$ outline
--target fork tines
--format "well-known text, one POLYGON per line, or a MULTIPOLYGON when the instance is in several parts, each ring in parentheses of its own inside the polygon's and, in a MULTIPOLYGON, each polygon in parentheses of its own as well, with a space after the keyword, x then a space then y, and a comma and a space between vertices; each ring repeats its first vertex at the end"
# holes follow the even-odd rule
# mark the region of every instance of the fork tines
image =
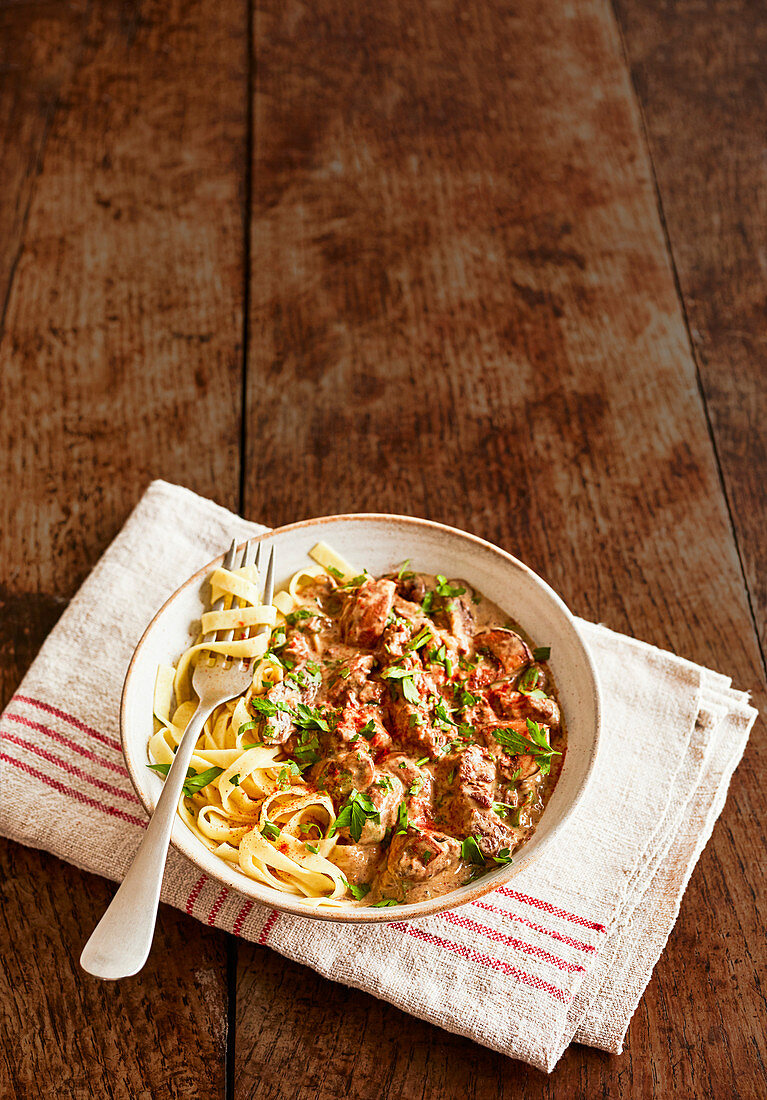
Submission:
MULTIPOLYGON (((238 549, 237 540, 233 539, 232 543, 223 560, 222 567, 230 571, 251 565, 260 570, 261 553, 262 549, 261 543, 252 538, 244 544, 242 551, 238 549)), ((261 596, 261 603, 267 606, 271 604, 273 599, 274 549, 272 546, 269 555, 266 574, 261 596)), ((234 636, 234 628, 210 632, 203 637, 203 642, 220 641, 230 641, 234 636)), ((221 596, 211 607, 212 611, 224 610, 225 597, 221 596)), ((247 627, 242 630, 241 638, 250 637, 251 628, 247 627)), ((254 628, 259 634, 269 628, 265 625, 254 628)), ((245 606, 245 601, 238 597, 236 606, 241 607, 245 606)), ((230 660, 225 657, 225 664, 230 660)))

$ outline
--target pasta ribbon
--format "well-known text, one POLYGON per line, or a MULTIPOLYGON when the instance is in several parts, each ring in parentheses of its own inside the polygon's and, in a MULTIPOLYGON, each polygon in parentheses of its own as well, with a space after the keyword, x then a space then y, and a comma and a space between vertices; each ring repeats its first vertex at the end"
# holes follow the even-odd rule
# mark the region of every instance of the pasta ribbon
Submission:
POLYGON ((254 567, 231 570, 216 568, 210 578, 212 603, 224 597, 224 608, 201 615, 201 637, 183 653, 176 665, 158 667, 153 702, 156 727, 147 747, 152 762, 169 766, 198 704, 191 682, 191 669, 206 654, 222 654, 234 660, 249 659, 253 662, 252 684, 243 695, 216 708, 206 723, 191 758, 190 773, 210 773, 210 781, 199 790, 193 785, 180 798, 178 812, 183 821, 208 849, 252 879, 277 890, 303 899, 307 905, 351 906, 360 904, 349 896, 346 878, 331 858, 338 837, 328 835, 337 817, 331 797, 308 787, 294 761, 281 759, 282 746, 261 744, 258 735, 259 714, 248 704, 283 679, 287 670, 278 655, 269 651, 270 635, 277 623, 299 606, 301 588, 325 575, 350 579, 359 573, 323 542, 310 552, 316 563, 292 575, 286 589, 277 593, 271 607, 261 604, 261 579, 254 567), (231 630, 235 632, 230 641, 202 641, 202 634, 231 630), (253 637, 246 636, 253 628, 271 628, 253 637))

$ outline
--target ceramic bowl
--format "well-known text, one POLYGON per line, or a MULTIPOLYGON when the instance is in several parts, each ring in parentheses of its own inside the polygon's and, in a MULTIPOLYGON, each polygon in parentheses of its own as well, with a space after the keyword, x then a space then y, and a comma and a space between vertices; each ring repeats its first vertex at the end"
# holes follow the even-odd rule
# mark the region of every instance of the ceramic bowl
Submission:
MULTIPOLYGON (((207 850, 180 818, 173 824, 172 843, 205 873, 238 893, 277 910, 312 918, 357 923, 412 919, 466 904, 499 887, 523 871, 548 848, 557 844, 564 826, 582 799, 596 762, 600 730, 600 701, 596 672, 570 612, 550 586, 516 558, 480 538, 445 525, 411 517, 381 514, 353 514, 317 518, 285 526, 261 536, 266 549, 275 546, 277 589, 298 569, 311 564, 306 553, 322 539, 352 563, 376 576, 391 570, 409 558, 415 570, 465 579, 520 624, 536 645, 551 645, 550 665, 556 682, 568 733, 568 747, 561 776, 532 838, 514 854, 514 862, 438 898, 387 908, 360 907, 341 910, 308 907, 299 899, 261 885, 207 850)), ((153 729, 152 702, 157 664, 174 663, 194 639, 191 632, 206 607, 208 574, 223 559, 223 554, 187 580, 155 615, 137 646, 125 679, 121 708, 121 736, 124 755, 134 787, 146 810, 151 813, 162 790, 162 779, 147 768, 147 743, 153 729)))

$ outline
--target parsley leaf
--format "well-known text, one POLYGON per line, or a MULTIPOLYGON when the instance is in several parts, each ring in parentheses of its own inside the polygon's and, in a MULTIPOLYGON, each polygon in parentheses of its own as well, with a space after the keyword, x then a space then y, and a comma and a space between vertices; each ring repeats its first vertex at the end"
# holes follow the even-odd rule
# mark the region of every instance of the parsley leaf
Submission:
POLYGON ((312 844, 306 841, 305 843, 306 848, 314 854, 318 854, 319 852, 318 846, 312 844))
POLYGON ((409 702, 416 705, 420 702, 420 696, 412 678, 403 678, 401 684, 404 698, 409 702))
POLYGON ((327 566, 326 569, 327 572, 337 579, 342 580, 344 579, 344 575, 341 571, 336 568, 332 566, 327 566))
POLYGON ((463 840, 461 847, 462 858, 472 863, 484 866, 485 860, 479 847, 475 836, 471 835, 463 840))
POLYGON ((453 586, 447 583, 445 576, 441 575, 437 575, 437 591, 438 595, 448 598, 463 595, 466 591, 465 587, 459 586, 453 586))
POLYGON ((494 861, 499 864, 509 864, 513 862, 510 850, 507 846, 499 850, 498 854, 492 857, 494 861))
POLYGON ((277 778, 278 785, 281 790, 287 790, 290 785, 290 777, 300 777, 300 770, 297 764, 293 761, 289 761, 286 765, 281 768, 277 778))
POLYGON ((298 622, 319 616, 319 612, 305 608, 299 608, 294 611, 287 614, 286 617, 286 621, 289 626, 295 626, 298 622))
POLYGON ((319 750, 319 742, 317 736, 305 730, 301 735, 299 744, 294 751, 293 754, 299 768, 303 771, 310 767, 319 761, 320 757, 319 750))
POLYGON ((510 814, 515 808, 512 804, 500 802, 493 802, 492 806, 492 810, 502 818, 508 818, 510 814))
POLYGON ((325 732, 329 732, 329 727, 328 723, 319 710, 302 703, 298 703, 294 709, 287 708, 291 714, 297 727, 303 729, 317 729, 325 732))
POLYGON ((392 778, 387 775, 382 775, 374 784, 376 787, 386 791, 390 791, 394 789, 392 778))
POLYGON ((376 735, 376 726, 374 720, 372 718, 358 731, 365 739, 370 740, 376 735))
POLYGON ((450 730, 451 727, 455 727, 457 724, 452 717, 446 706, 444 701, 440 696, 437 700, 434 706, 434 711, 436 722, 441 728, 450 730))
POLYGON ((406 559, 402 564, 399 569, 397 573, 397 579, 407 579, 413 576, 413 573, 408 572, 408 566, 410 565, 411 559, 406 559))
POLYGON ((429 757, 422 757, 415 761, 417 767, 418 766, 420 767, 429 762, 429 757))
POLYGON ((237 774, 230 777, 230 781, 233 786, 239 787, 240 783, 240 776, 241 775, 237 774))
POLYGON ((425 626, 418 632, 405 649, 406 654, 407 653, 417 650, 432 638, 432 633, 428 626, 425 626))
POLYGON ((367 883, 355 884, 347 882, 347 886, 355 898, 355 899, 360 900, 370 892, 371 886, 367 883))
POLYGON ((538 647, 533 650, 533 658, 537 661, 546 661, 549 659, 551 651, 551 647, 545 646, 547 647, 538 647))
POLYGON ((540 676, 540 672, 538 668, 534 666, 529 666, 519 679, 517 686, 518 691, 522 693, 527 694, 535 689, 537 685, 540 676))
POLYGON ((280 834, 280 829, 266 818, 260 830, 261 833, 264 838, 270 840, 274 840, 278 838, 280 834))
POLYGON ((400 903, 395 899, 388 898, 384 898, 376 903, 372 903, 371 907, 385 907, 398 905, 400 903))
POLYGON ((547 775, 550 771, 551 759, 552 755, 561 755, 561 752, 552 749, 549 743, 543 728, 531 719, 527 719, 526 723, 529 735, 529 739, 512 729, 493 729, 493 737, 512 755, 528 754, 533 756, 540 768, 541 774, 547 775))
POLYGON ((453 662, 451 657, 447 654, 445 645, 444 644, 439 647, 435 648, 428 652, 427 657, 430 663, 434 664, 443 665, 448 678, 452 678, 453 672, 453 662))
POLYGON ((369 819, 380 824, 380 814, 368 796, 359 791, 353 790, 347 802, 341 809, 334 823, 326 835, 331 837, 337 830, 348 825, 350 835, 355 842, 359 842, 365 823, 369 819))
POLYGON ((423 787, 424 783, 424 779, 419 775, 414 781, 410 788, 409 787, 408 794, 411 796, 416 796, 420 792, 423 787))
MULTIPOLYGON (((260 722, 254 721, 249 721, 239 726, 238 732, 238 736, 251 729, 257 728, 260 722)), ((254 746, 247 746, 250 747, 256 747, 254 746)))
POLYGON ((392 666, 381 673, 381 677, 384 679, 400 681, 403 695, 406 700, 411 703, 416 704, 420 703, 420 696, 413 680, 413 670, 404 668, 400 666, 392 666))
POLYGON ((397 818, 395 835, 403 834, 407 832, 409 824, 407 803, 403 802, 399 805, 397 818))

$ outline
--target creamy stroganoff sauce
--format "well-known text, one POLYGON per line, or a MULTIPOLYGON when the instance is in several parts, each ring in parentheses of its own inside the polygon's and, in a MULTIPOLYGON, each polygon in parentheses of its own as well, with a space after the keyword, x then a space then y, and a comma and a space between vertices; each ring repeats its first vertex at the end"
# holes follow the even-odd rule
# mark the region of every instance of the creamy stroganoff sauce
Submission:
POLYGON ((437 897, 512 859, 512 852, 532 834, 558 778, 565 752, 566 736, 545 651, 537 651, 504 612, 464 582, 403 569, 384 578, 356 578, 363 583, 342 586, 331 574, 311 579, 296 592, 296 609, 286 617, 284 640, 275 651, 286 670, 284 679, 266 692, 260 737, 266 745, 281 744, 286 757, 296 761, 309 785, 332 798, 338 817, 335 828, 339 840, 329 857, 343 872, 354 894, 372 904, 393 904, 437 897), (328 730, 298 731, 288 713, 302 703, 326 717, 328 730), (271 704, 286 708, 270 714, 271 704))

